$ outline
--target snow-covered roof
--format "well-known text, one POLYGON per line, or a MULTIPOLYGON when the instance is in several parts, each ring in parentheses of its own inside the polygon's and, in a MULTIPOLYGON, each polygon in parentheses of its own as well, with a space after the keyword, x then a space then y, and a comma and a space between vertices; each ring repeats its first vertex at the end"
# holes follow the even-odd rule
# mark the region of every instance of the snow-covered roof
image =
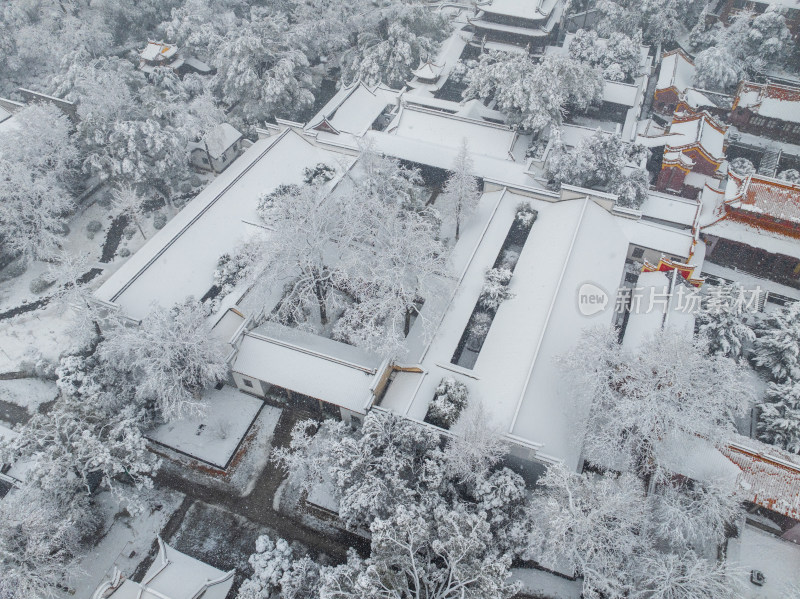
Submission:
POLYGON ((406 104, 386 129, 386 133, 400 137, 413 139, 419 142, 435 145, 444 145, 460 149, 463 139, 470 141, 470 153, 477 155, 484 155, 507 158, 517 138, 517 133, 508 126, 445 114, 418 106, 406 104))
POLYGON ((691 227, 695 222, 700 206, 697 200, 693 200, 669 194, 661 193, 653 191, 649 191, 647 197, 639 209, 642 213, 643 217, 666 222, 670 222, 687 227, 691 227))
POLYGON ((530 20, 536 20, 548 17, 556 6, 560 4, 564 5, 564 0, 489 0, 477 4, 478 8, 485 12, 498 15, 530 20))
POLYGON ((232 371, 259 380, 363 414, 372 397, 372 389, 383 360, 377 355, 334 340, 272 323, 266 323, 244 335, 232 371))
POLYGON ((773 511, 795 519, 800 519, 800 465, 791 461, 785 453, 775 448, 767 448, 762 444, 755 448, 748 446, 751 440, 747 440, 748 445, 735 443, 720 447, 721 452, 742 470, 737 492, 744 499, 773 511))
POLYGON ((8 111, 0 105, 0 122, 4 121, 12 116, 12 113, 8 111))
POLYGON ((742 473, 741 469, 713 444, 704 438, 677 430, 671 430, 655 449, 660 463, 671 472, 682 475, 698 482, 723 484, 733 489, 742 473))
POLYGON ((476 120, 487 120, 493 122, 505 122, 506 118, 505 114, 501 112, 487 107, 479 99, 473 99, 461 102, 457 102, 419 95, 406 93, 402 95, 402 103, 407 106, 419 106, 431 108, 453 115, 476 120))
POLYGON ((278 185, 302 182, 304 168, 323 162, 334 168, 352 159, 315 146, 294 131, 288 129, 280 134, 258 141, 224 172, 214 180, 111 276, 94 294, 98 299, 118 305, 124 314, 138 321, 146 315, 152 303, 169 306, 184 300, 187 296, 202 297, 213 284, 213 275, 220 255, 231 252, 250 235, 259 221, 257 210, 259 197, 274 190, 278 185))
POLYGON ((741 82, 734 103, 733 108, 747 109, 760 116, 795 123, 800 123, 800 88, 778 84, 771 82, 761 84, 750 82, 741 82))
POLYGON ((775 254, 779 254, 795 258, 800 260, 800 243, 795 239, 782 234, 759 228, 743 222, 729 218, 726 218, 705 226, 701 229, 704 234, 734 241, 775 254))
POLYGON ((430 61, 435 65, 441 65, 435 82, 415 78, 408 82, 409 87, 416 90, 420 93, 427 93, 431 95, 443 87, 447 81, 453 68, 457 63, 466 45, 473 38, 473 33, 464 31, 464 25, 460 25, 442 44, 436 56, 430 61))
POLYGON ((695 67, 693 62, 680 48, 663 54, 659 75, 656 84, 656 90, 664 90, 673 87, 679 92, 683 92, 692 85, 695 75, 695 67))
POLYGON ((415 70, 411 73, 416 77, 421 79, 434 80, 438 78, 442 73, 444 65, 435 63, 429 60, 423 63, 415 70))
POLYGON ((718 123, 706 112, 691 115, 676 115, 665 137, 667 148, 680 149, 697 144, 712 158, 720 161, 724 159, 724 144, 726 129, 718 123))
POLYGON ((629 244, 642 242, 668 253, 684 255, 690 247, 691 236, 673 228, 655 226, 635 219, 618 217, 577 191, 559 201, 525 197, 508 190, 485 192, 474 216, 465 223, 461 238, 454 249, 455 262, 463 271, 456 289, 432 340, 416 363, 422 372, 398 372, 379 406, 422 421, 440 379, 451 375, 468 385, 470 396, 483 401, 490 418, 507 433, 509 440, 536 449, 541 460, 562 459, 570 468, 577 468, 581 448, 580 429, 586 406, 576 405, 568 380, 554 363, 554 358, 570 350, 584 328, 610 324, 617 288, 621 282, 629 244), (509 290, 516 295, 501 304, 473 367, 469 369, 450 363, 480 294, 486 270, 494 264, 520 202, 529 202, 539 215, 519 256, 509 290), (584 316, 578 311, 577 296, 581 284, 591 282, 607 292, 610 304, 599 314, 584 316))
POLYGON ((683 332, 689 335, 693 334, 695 321, 694 317, 679 301, 679 285, 684 285, 681 275, 677 275, 674 289, 671 283, 672 272, 641 272, 637 283, 635 293, 640 298, 630 312, 623 338, 623 346, 631 350, 635 350, 660 331, 667 330, 683 332))
POLYGON ((320 128, 325 131, 333 133, 348 133, 356 135, 361 135, 374 123, 377 118, 387 107, 396 103, 400 92, 382 85, 370 87, 358 80, 350 86, 340 89, 307 124, 304 130, 312 130, 320 128))
POLYGON ((93 595, 93 599, 195 599, 201 596, 205 599, 225 599, 234 582, 235 570, 224 572, 178 551, 165 543, 159 538, 159 553, 140 583, 134 582, 130 579, 122 577, 117 570, 112 580, 104 582, 93 595))
POLYGON ((730 171, 724 200, 729 207, 747 212, 755 216, 765 216, 789 223, 800 224, 800 185, 777 179, 757 174, 740 177, 730 171))
POLYGON ((160 61, 166 61, 173 57, 178 52, 178 46, 167 44, 162 41, 157 42, 149 40, 147 45, 140 53, 140 58, 145 61, 149 62, 160 61))
POLYGON ((216 126, 206 134, 203 140, 208 151, 212 158, 220 158, 222 154, 242 138, 242 133, 240 132, 231 125, 227 123, 223 123, 216 126))
POLYGON ((603 90, 603 101, 616 104, 624 105, 630 107, 635 106, 639 89, 639 85, 605 80, 603 90))

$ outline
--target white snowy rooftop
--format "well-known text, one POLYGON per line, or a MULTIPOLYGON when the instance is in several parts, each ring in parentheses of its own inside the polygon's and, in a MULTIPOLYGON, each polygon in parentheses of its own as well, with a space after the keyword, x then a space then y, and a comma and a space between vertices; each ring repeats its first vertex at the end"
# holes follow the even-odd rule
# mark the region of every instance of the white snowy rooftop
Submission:
POLYGON ((478 8, 488 13, 531 20, 537 20, 548 16, 556 5, 564 3, 564 0, 489 0, 477 4, 478 8))
POLYGON ((149 40, 147 46, 141 51, 140 56, 142 60, 150 62, 163 60, 165 61, 175 56, 178 50, 177 46, 173 45, 167 44, 162 41, 157 42, 149 40))
POLYGON ((669 131, 665 136, 666 144, 670 147, 678 149, 696 143, 702 146, 705 151, 712 157, 720 160, 724 159, 723 145, 724 147, 725 133, 706 112, 701 114, 688 117, 676 117, 670 126, 669 131))
POLYGON ((243 337, 236 360, 231 367, 234 372, 363 414, 372 397, 372 391, 383 360, 379 356, 352 346, 310 333, 288 328, 268 321, 250 332, 243 337))
POLYGON ((674 50, 664 54, 662 60, 658 78, 656 85, 656 90, 664 90, 673 87, 680 93, 684 92, 692 85, 695 75, 695 67, 691 59, 680 50, 674 50))
POLYGON ((195 599, 201 596, 205 599, 224 599, 233 585, 235 570, 224 572, 178 551, 165 543, 159 538, 159 553, 140 584, 120 576, 118 571, 113 579, 102 584, 94 593, 93 599, 104 597, 111 599, 195 599))
POLYGON ((412 105, 406 104, 387 128, 386 133, 420 142, 439 146, 443 145, 455 149, 460 149, 463 140, 474 141, 470 145, 470 154, 508 158, 511 153, 518 138, 518 134, 508 126, 451 115, 445 117, 439 112, 412 105))
POLYGON ((380 85, 370 88, 359 80, 348 87, 342 87, 309 122, 304 129, 309 130, 318 129, 335 133, 349 133, 355 135, 360 135, 370 128, 380 114, 389 106, 396 104, 399 91, 380 85))
POLYGON ((625 329, 622 345, 633 352, 646 341, 661 331, 669 330, 692 335, 694 331, 695 319, 688 307, 687 297, 690 292, 682 281, 682 277, 675 271, 669 272, 641 272, 634 293, 637 298, 632 306, 625 329), (675 272, 675 287, 670 283, 675 272))
POLYGON ((463 236, 454 250, 456 265, 463 269, 461 280, 429 345, 414 365, 423 372, 397 372, 379 406, 417 420, 423 420, 437 384, 447 375, 466 383, 472 397, 482 401, 490 418, 504 431, 510 441, 534 450, 539 460, 562 460, 571 468, 577 468, 581 450, 580 428, 587 409, 575 399, 567 377, 553 360, 571 350, 584 328, 611 324, 617 286, 621 283, 630 242, 677 255, 687 255, 692 237, 676 229, 616 216, 582 193, 567 190, 561 198, 532 198, 504 190, 484 193, 475 217, 466 223, 463 236), (501 305, 472 369, 450 363, 480 294, 485 271, 493 265, 521 202, 528 202, 539 212, 515 269, 509 288, 516 295, 501 305), (588 281, 606 291, 609 303, 605 310, 591 317, 580 314, 577 301, 579 287, 588 281))
POLYGON ((221 157, 223 153, 237 142, 243 136, 240 132, 228 123, 223 123, 218 125, 208 132, 204 138, 205 143, 209 153, 213 158, 217 158, 221 157))
POLYGON ((301 183, 304 169, 322 162, 341 171, 340 165, 353 159, 318 147, 288 128, 280 134, 258 141, 186 206, 111 276, 95 293, 97 299, 117 305, 125 315, 135 320, 141 320, 155 303, 167 308, 191 295, 198 299, 206 293, 213 283, 213 275, 220 255, 234 251, 260 224, 257 211, 259 197, 274 190, 279 184, 301 183))
POLYGON ((748 109, 759 116, 795 123, 800 122, 800 88, 775 84, 770 82, 763 84, 745 82, 740 85, 738 93, 734 102, 734 108, 748 109))

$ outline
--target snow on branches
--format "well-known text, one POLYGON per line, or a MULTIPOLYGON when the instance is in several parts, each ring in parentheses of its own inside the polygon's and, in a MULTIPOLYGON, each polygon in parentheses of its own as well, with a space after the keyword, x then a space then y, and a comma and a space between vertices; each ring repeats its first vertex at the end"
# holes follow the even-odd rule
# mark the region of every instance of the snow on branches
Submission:
POLYGON ((494 99, 497 103, 497 109, 507 114, 510 123, 523 129, 538 132, 551 125, 560 125, 568 111, 584 112, 592 105, 600 102, 603 90, 603 79, 600 69, 567 56, 548 54, 538 64, 526 54, 491 52, 482 55, 475 66, 465 74, 467 86, 463 94, 465 99, 478 98, 485 100, 494 99))

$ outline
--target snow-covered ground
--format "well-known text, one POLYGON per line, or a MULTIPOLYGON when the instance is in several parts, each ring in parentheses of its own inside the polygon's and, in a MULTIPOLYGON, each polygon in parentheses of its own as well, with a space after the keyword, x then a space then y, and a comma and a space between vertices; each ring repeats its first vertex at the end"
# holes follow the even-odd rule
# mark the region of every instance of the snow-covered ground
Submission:
POLYGON ((24 408, 30 413, 34 413, 42 403, 52 401, 56 396, 58 392, 54 382, 31 378, 24 378, 26 379, 0 380, 0 401, 8 402, 24 408))
MULTIPOLYGON (((63 306, 52 302, 40 308, 3 321, 0 327, 0 372, 16 371, 22 362, 38 355, 52 362, 56 362, 60 356, 72 350, 74 343, 69 331, 70 319, 63 306)), ((108 229, 116 213, 114 209, 99 202, 95 202, 75 214, 69 223, 70 231, 64 241, 64 249, 72 255, 84 255, 87 260, 87 271, 94 268, 103 269, 101 273, 88 283, 89 289, 95 289, 130 258, 119 255, 121 249, 126 248, 132 256, 156 231, 152 212, 141 218, 140 222, 146 238, 136 229, 135 233, 129 240, 123 235, 116 253, 109 263, 99 262, 108 229), (98 221, 102 228, 93 234, 89 234, 88 227, 91 221, 98 221)), ((0 313, 50 296, 56 288, 51 287, 39 293, 30 290, 31 281, 50 270, 45 262, 32 262, 22 274, 0 284, 0 313)), ((170 219, 176 213, 174 209, 164 208, 159 210, 170 219)), ((98 197, 105 192, 99 190, 98 197)))
POLYGON ((181 503, 183 496, 176 492, 158 489, 147 493, 147 507, 138 515, 132 516, 116 507, 114 499, 107 493, 99 497, 103 512, 107 514, 107 520, 102 538, 97 545, 79 560, 78 566, 70 583, 70 593, 61 592, 59 596, 65 599, 88 599, 100 583, 111 574, 115 564, 125 575, 131 575, 150 550, 153 542, 173 513, 181 503))
POLYGON ((526 594, 539 598, 556 599, 577 599, 581 598, 582 584, 580 580, 572 581, 541 570, 530 568, 513 568, 512 573, 512 581, 518 581, 522 583, 522 591, 526 594))
POLYGON ((261 400, 243 393, 232 387, 226 386, 219 390, 211 390, 205 393, 202 402, 203 410, 202 414, 192 415, 160 425, 147 435, 150 439, 203 461, 224 469, 264 403, 261 400))
POLYGON ((200 484, 226 490, 234 489, 242 496, 247 496, 253 489, 261 473, 268 463, 271 450, 271 441, 282 410, 268 405, 264 405, 233 460, 227 472, 216 471, 210 472, 208 467, 161 446, 156 447, 157 453, 166 457, 163 467, 179 476, 200 484))
POLYGON ((793 596, 790 591, 800 589, 800 545, 782 539, 772 534, 745 524, 738 538, 730 539, 728 547, 728 556, 731 566, 740 568, 739 578, 742 586, 742 596, 748 599, 772 599, 793 596), (765 583, 762 587, 750 582, 751 570, 759 570, 765 575, 765 583))

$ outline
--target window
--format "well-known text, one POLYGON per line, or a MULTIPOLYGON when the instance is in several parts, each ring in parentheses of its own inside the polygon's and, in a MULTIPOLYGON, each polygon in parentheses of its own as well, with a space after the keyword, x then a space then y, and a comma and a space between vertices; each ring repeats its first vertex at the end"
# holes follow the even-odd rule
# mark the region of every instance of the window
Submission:
POLYGON ((254 387, 253 383, 251 380, 247 379, 243 379, 243 384, 244 382, 245 387, 252 388, 254 387))
POLYGON ((632 253, 632 257, 635 258, 642 258, 644 254, 644 249, 639 247, 635 247, 632 253))

